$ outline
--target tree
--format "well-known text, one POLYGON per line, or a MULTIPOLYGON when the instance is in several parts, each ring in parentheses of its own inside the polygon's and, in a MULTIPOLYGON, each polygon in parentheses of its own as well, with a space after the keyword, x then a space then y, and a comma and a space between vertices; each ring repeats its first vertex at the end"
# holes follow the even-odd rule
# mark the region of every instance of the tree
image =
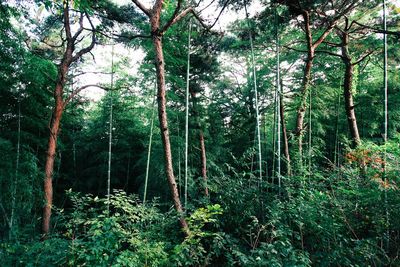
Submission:
POLYGON ((79 17, 79 27, 75 33, 72 33, 71 26, 72 24, 70 14, 72 9, 69 1, 64 1, 61 8, 62 13, 63 31, 65 34, 65 39, 62 38, 62 45, 64 49, 61 61, 58 65, 57 77, 55 82, 54 95, 54 105, 49 126, 50 134, 48 144, 45 168, 44 188, 45 196, 45 204, 43 209, 42 230, 44 237, 48 236, 50 229, 50 222, 53 199, 53 190, 52 181, 57 144, 57 140, 60 129, 60 124, 63 113, 66 106, 71 100, 76 95, 87 86, 76 89, 67 96, 65 96, 65 87, 68 80, 68 74, 71 64, 79 61, 81 57, 92 50, 96 42, 94 27, 86 11, 76 12, 75 16, 79 17), (84 31, 84 17, 88 20, 92 28, 91 41, 89 45, 77 51, 76 52, 77 45, 81 42, 84 31))
POLYGON ((303 20, 302 24, 305 32, 306 46, 307 55, 306 56, 302 82, 300 96, 300 102, 297 109, 296 128, 296 132, 300 165, 302 164, 302 157, 304 130, 304 120, 307 108, 307 100, 309 92, 309 89, 312 77, 312 68, 316 50, 334 29, 340 18, 352 11, 358 3, 355 1, 344 0, 334 6, 330 6, 328 2, 324 3, 318 3, 319 7, 304 4, 303 6, 300 2, 294 3, 290 1, 281 1, 285 4, 288 5, 293 15, 301 15, 303 20), (314 37, 312 26, 316 21, 312 21, 312 17, 313 15, 322 17, 320 24, 326 25, 316 39, 314 37), (334 15, 327 15, 326 11, 333 8, 334 10, 334 15))
POLYGON ((165 168, 167 178, 174 204, 176 211, 179 213, 181 226, 187 236, 189 232, 188 224, 183 216, 183 210, 178 191, 175 176, 173 171, 172 156, 167 116, 166 99, 165 64, 164 60, 162 38, 164 34, 170 27, 189 14, 193 14, 201 23, 201 21, 191 6, 181 11, 182 0, 178 0, 177 5, 172 15, 165 24, 161 24, 161 12, 163 9, 164 0, 157 0, 151 9, 147 8, 138 0, 133 0, 134 4, 149 18, 151 30, 151 36, 153 44, 153 48, 155 53, 155 62, 157 81, 158 113, 161 135, 164 148, 165 168))

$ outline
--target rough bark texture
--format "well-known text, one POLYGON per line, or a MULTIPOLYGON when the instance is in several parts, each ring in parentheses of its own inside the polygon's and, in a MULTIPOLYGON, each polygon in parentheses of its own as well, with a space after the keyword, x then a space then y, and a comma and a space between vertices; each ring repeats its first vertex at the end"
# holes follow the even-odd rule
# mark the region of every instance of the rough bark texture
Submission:
POLYGON ((290 176, 291 176, 291 166, 289 149, 289 145, 288 141, 286 125, 285 121, 284 110, 284 106, 283 97, 281 94, 279 98, 280 104, 280 114, 282 131, 283 145, 284 157, 285 155, 287 170, 287 175, 290 176))
POLYGON ((352 88, 353 82, 353 76, 354 66, 352 63, 352 59, 349 53, 348 45, 349 41, 349 36, 347 32, 343 32, 341 36, 342 42, 342 60, 345 66, 344 83, 344 97, 346 114, 350 132, 354 148, 360 144, 360 137, 355 112, 352 88))
POLYGON ((54 98, 55 102, 49 127, 50 132, 49 136, 46 159, 45 168, 44 187, 45 203, 43 208, 42 221, 42 229, 43 239, 47 238, 50 230, 50 226, 51 212, 53 200, 53 192, 52 181, 57 144, 57 140, 60 129, 60 124, 63 112, 68 103, 83 87, 74 91, 64 100, 63 96, 64 92, 64 87, 67 81, 67 77, 70 65, 77 60, 83 55, 91 51, 95 44, 95 37, 93 25, 90 23, 92 27, 92 41, 90 45, 80 50, 74 55, 73 55, 76 43, 79 42, 78 38, 83 31, 83 12, 81 15, 79 21, 80 26, 76 31, 74 35, 72 35, 70 22, 68 1, 63 7, 63 21, 66 38, 66 47, 58 69, 58 74, 54 91, 54 98))
POLYGON ((142 3, 137 0, 132 0, 149 18, 150 22, 152 39, 155 56, 155 62, 157 81, 158 115, 159 119, 161 136, 164 149, 165 169, 168 183, 175 208, 179 215, 181 227, 187 237, 190 233, 188 225, 185 219, 183 210, 179 195, 176 181, 173 170, 172 157, 169 133, 167 115, 167 110, 165 72, 165 66, 162 43, 162 35, 172 24, 179 20, 178 17, 179 17, 178 12, 180 7, 179 3, 177 8, 167 24, 162 28, 160 24, 160 17, 164 0, 157 0, 152 8, 148 9, 142 5, 142 3))
POLYGON ((68 66, 62 65, 59 69, 58 81, 55 88, 54 92, 55 106, 52 113, 52 118, 50 124, 50 132, 47 151, 45 167, 44 190, 45 200, 45 204, 43 208, 42 228, 42 232, 45 238, 48 234, 50 230, 50 224, 51 212, 53 200, 53 192, 52 181, 57 144, 57 140, 60 128, 60 123, 64 108, 64 104, 62 98, 63 88, 65 80, 65 75, 68 70, 68 66))
POLYGON ((205 143, 203 131, 200 128, 199 137, 200 141, 201 157, 201 171, 203 179, 204 185, 204 192, 205 196, 207 196, 209 195, 207 183, 207 169, 206 152, 205 143))
POLYGON ((304 127, 303 129, 305 115, 307 108, 307 99, 311 77, 311 73, 313 62, 314 54, 313 50, 311 50, 308 55, 306 61, 306 63, 304 71, 302 87, 301 96, 301 102, 299 106, 297 111, 296 130, 296 134, 298 138, 298 150, 300 158, 301 160, 302 156, 302 150, 304 131, 304 127))
MULTIPOLYGON (((164 148, 165 168, 168 183, 174 204, 176 210, 180 215, 180 222, 185 234, 189 233, 188 225, 183 215, 183 210, 181 202, 179 196, 178 190, 173 170, 172 157, 169 133, 168 126, 166 104, 166 94, 165 75, 164 60, 162 46, 162 35, 157 34, 158 30, 158 25, 152 25, 153 37, 153 44, 155 52, 155 62, 157 77, 157 87, 158 91, 157 95, 158 103, 158 113, 160 125, 161 135, 162 140, 164 148)), ((152 23, 154 21, 151 17, 152 23)))
POLYGON ((205 196, 209 195, 207 183, 207 166, 206 151, 204 135, 200 119, 200 115, 198 105, 199 107, 198 99, 196 95, 196 92, 192 91, 190 92, 193 105, 192 110, 194 116, 197 122, 197 127, 199 136, 200 150, 200 155, 201 165, 200 169, 201 175, 203 179, 204 188, 204 192, 205 196))
POLYGON ((299 106, 297 110, 296 129, 296 133, 298 144, 298 149, 300 164, 302 161, 302 148, 304 132, 303 128, 305 115, 307 107, 307 99, 311 78, 311 74, 315 52, 315 47, 313 44, 311 29, 310 24, 310 16, 309 12, 305 11, 303 15, 304 22, 306 34, 307 48, 307 56, 305 62, 305 66, 303 74, 302 86, 301 91, 301 101, 299 106))

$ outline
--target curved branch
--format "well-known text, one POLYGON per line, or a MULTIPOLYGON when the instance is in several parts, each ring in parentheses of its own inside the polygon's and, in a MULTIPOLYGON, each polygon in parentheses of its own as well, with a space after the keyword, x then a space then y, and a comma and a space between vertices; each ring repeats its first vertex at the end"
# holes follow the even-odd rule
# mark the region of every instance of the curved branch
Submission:
POLYGON ((75 62, 76 61, 83 55, 89 52, 93 49, 94 46, 96 41, 95 34, 95 28, 87 13, 86 12, 86 16, 92 28, 92 40, 89 46, 86 47, 77 52, 72 58, 71 62, 75 62))
POLYGON ((373 51, 369 51, 367 52, 359 58, 356 62, 352 63, 352 65, 356 65, 360 63, 372 54, 375 52, 373 51))
POLYGON ((144 13, 149 17, 151 16, 151 12, 150 9, 146 8, 139 0, 132 0, 133 3, 144 13))
POLYGON ((63 104, 64 109, 68 103, 82 91, 90 87, 96 87, 108 91, 106 90, 110 90, 110 88, 95 84, 87 84, 89 85, 85 85, 79 88, 74 90, 65 100, 63 104))

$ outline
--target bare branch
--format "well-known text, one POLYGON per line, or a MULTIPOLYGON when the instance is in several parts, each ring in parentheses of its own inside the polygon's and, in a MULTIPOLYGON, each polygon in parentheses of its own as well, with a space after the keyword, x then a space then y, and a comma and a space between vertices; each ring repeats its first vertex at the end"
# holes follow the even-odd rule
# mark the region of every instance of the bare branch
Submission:
POLYGON ((102 86, 103 85, 93 84, 88 84, 74 90, 72 92, 65 100, 63 104, 64 108, 65 108, 68 103, 82 91, 90 87, 96 87, 108 91, 106 90, 110 90, 110 88, 102 86))
POLYGON ((45 41, 45 39, 42 39, 41 42, 50 47, 55 48, 60 48, 64 46, 65 42, 65 40, 62 40, 62 43, 58 45, 59 44, 51 44, 45 41))
POLYGON ((308 51, 295 48, 285 45, 282 45, 282 47, 287 48, 285 49, 292 50, 298 52, 304 53, 308 53, 308 51))
POLYGON ((373 51, 369 51, 367 52, 360 57, 356 62, 352 63, 352 65, 356 65, 360 63, 372 54, 375 52, 373 51))
POLYGON ((96 41, 95 34, 95 28, 87 13, 86 12, 86 16, 92 28, 92 40, 90 45, 82 49, 73 56, 71 62, 75 62, 76 61, 83 55, 89 52, 93 49, 94 46, 96 41))
MULTIPOLYGON (((125 35, 113 33, 111 33, 111 35, 96 29, 95 32, 101 35, 110 39, 118 39, 114 37, 123 38, 124 38, 128 40, 132 40, 138 38, 151 38, 151 35, 136 34, 132 35, 125 35)), ((85 30, 91 31, 93 30, 89 29, 85 28, 85 30)))
POLYGON ((66 34, 67 40, 71 40, 72 38, 71 30, 70 26, 69 15, 69 10, 68 3, 66 3, 66 5, 63 10, 64 22, 64 26, 66 34))
MULTIPOLYGON (((170 27, 176 23, 188 14, 191 13, 193 13, 193 9, 191 6, 183 11, 178 15, 175 15, 175 17, 171 17, 171 20, 169 21, 165 24, 160 32, 163 33, 170 27)), ((178 7, 180 2, 181 1, 178 1, 178 7)), ((178 8, 177 6, 177 9, 175 9, 176 12, 178 8)))
POLYGON ((132 0, 133 3, 144 13, 149 17, 151 16, 151 11, 147 8, 138 0, 132 0))
POLYGON ((82 32, 84 28, 83 27, 83 17, 84 19, 83 13, 80 14, 79 23, 79 27, 77 31, 72 38, 73 43, 74 42, 82 32))
POLYGON ((221 15, 227 6, 230 1, 231 0, 227 0, 224 4, 219 13, 213 24, 209 27, 209 29, 213 28, 219 19, 221 15))
POLYGON ((80 77, 78 76, 89 74, 95 74, 110 75, 113 73, 109 72, 104 72, 98 71, 95 71, 91 72, 80 72, 75 74, 69 77, 73 78, 80 77))
POLYGON ((323 50, 317 50, 314 52, 319 53, 321 53, 326 54, 337 57, 343 58, 343 56, 339 54, 334 53, 334 52, 323 50))
POLYGON ((332 47, 341 47, 342 45, 343 44, 339 44, 327 41, 324 41, 322 42, 332 47))
POLYGON ((338 21, 339 20, 336 20, 331 23, 330 24, 320 36, 312 45, 312 46, 315 50, 326 38, 331 32, 334 28, 338 21))
POLYGON ((358 25, 364 28, 367 28, 371 30, 376 33, 380 33, 394 35, 398 37, 400 37, 400 31, 387 31, 380 29, 375 28, 367 25, 365 25, 356 21, 353 21, 353 23, 358 25))
POLYGON ((183 0, 178 0, 178 2, 173 14, 163 28, 162 28, 161 32, 165 32, 174 22, 174 21, 177 17, 181 7, 182 1, 183 0))

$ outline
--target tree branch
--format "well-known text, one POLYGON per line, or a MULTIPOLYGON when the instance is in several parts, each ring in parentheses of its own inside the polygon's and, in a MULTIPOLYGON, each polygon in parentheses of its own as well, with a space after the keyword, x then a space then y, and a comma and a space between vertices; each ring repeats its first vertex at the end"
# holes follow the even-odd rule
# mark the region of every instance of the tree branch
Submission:
POLYGON ((63 10, 64 22, 64 26, 67 39, 67 40, 71 40, 72 38, 71 30, 69 20, 69 7, 67 2, 66 5, 63 10))
POLYGON ((338 21, 337 19, 330 24, 320 36, 312 45, 312 46, 315 50, 326 38, 334 28, 338 21))
POLYGON ((352 65, 356 65, 360 63, 365 59, 370 56, 370 55, 374 53, 374 51, 369 51, 367 52, 359 58, 356 62, 352 63, 352 65))
POLYGON ((400 31, 387 31, 379 29, 366 25, 363 24, 358 22, 359 21, 353 21, 353 23, 358 25, 364 28, 370 29, 371 30, 376 33, 380 33, 394 35, 398 37, 400 37, 400 31))
POLYGON ((178 0, 178 2, 173 14, 168 21, 164 26, 161 31, 162 33, 166 31, 169 27, 173 25, 174 22, 177 17, 181 7, 182 1, 183 0, 178 0))
POLYGON ((150 9, 146 8, 139 0, 132 0, 133 3, 144 13, 149 17, 151 16, 151 12, 150 9))
POLYGON ((96 87, 108 91, 106 90, 110 90, 110 88, 95 84, 87 84, 89 85, 85 85, 72 91, 70 95, 66 98, 63 104, 64 108, 65 108, 68 103, 76 96, 82 91, 90 87, 96 87))
POLYGON ((83 27, 83 13, 80 14, 79 23, 79 27, 77 31, 72 38, 73 43, 74 42, 82 32, 84 28, 83 27))
POLYGON ((224 10, 228 5, 228 4, 230 1, 231 0, 227 0, 224 4, 219 13, 216 19, 213 24, 209 27, 209 29, 213 28, 219 19, 224 10))
POLYGON ((86 16, 92 28, 92 40, 90 45, 82 49, 73 56, 71 62, 75 62, 76 61, 83 55, 89 52, 93 49, 94 46, 96 41, 95 34, 95 28, 87 13, 86 12, 86 16))
MULTIPOLYGON (((161 31, 161 33, 163 33, 170 27, 176 23, 188 14, 191 13, 193 13, 193 9, 194 8, 190 7, 184 10, 178 15, 173 14, 176 16, 171 17, 170 21, 167 22, 163 27, 161 31)), ((176 10, 175 8, 175 12, 176 12, 180 5, 179 3, 182 1, 178 1, 178 5, 176 10)))
POLYGON ((314 52, 318 53, 322 53, 330 55, 337 57, 343 58, 343 56, 339 54, 336 54, 336 53, 324 50, 317 50, 314 52))

